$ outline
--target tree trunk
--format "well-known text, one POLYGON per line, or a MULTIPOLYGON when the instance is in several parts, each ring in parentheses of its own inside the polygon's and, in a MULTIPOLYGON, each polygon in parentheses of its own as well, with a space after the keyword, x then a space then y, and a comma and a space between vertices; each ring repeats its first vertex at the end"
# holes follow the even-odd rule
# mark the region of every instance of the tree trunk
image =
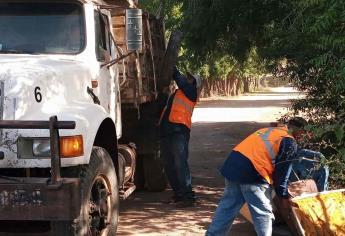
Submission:
POLYGON ((230 96, 231 88, 231 82, 229 77, 227 77, 226 80, 226 96, 230 96))
POLYGON ((244 93, 249 93, 250 91, 250 82, 249 78, 245 77, 244 77, 243 81, 244 85, 244 93))
POLYGON ((241 90, 242 80, 238 78, 237 77, 236 90, 236 94, 237 96, 241 94, 241 90))
POLYGON ((233 75, 232 74, 229 78, 229 91, 230 89, 229 93, 231 97, 232 96, 236 95, 236 77, 233 75))
POLYGON ((203 97, 210 97, 211 95, 211 85, 209 81, 210 80, 206 80, 203 87, 203 97))

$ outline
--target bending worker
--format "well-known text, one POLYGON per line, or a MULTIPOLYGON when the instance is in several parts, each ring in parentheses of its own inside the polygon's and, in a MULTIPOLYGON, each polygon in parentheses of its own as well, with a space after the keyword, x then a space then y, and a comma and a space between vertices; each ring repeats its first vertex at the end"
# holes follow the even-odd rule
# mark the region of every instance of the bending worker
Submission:
POLYGON ((291 119, 287 125, 282 124, 278 124, 277 127, 262 128, 250 135, 235 147, 221 168, 221 173, 225 178, 225 190, 214 215, 213 220, 206 233, 207 236, 215 235, 217 236, 226 235, 244 203, 247 203, 253 220, 256 233, 260 236, 271 236, 274 217, 271 204, 272 196, 271 185, 274 184, 276 193, 282 200, 283 207, 287 208, 289 205, 287 184, 291 171, 291 163, 297 151, 297 145, 295 140, 292 135, 302 126, 298 121, 291 119))
POLYGON ((188 161, 188 147, 190 136, 192 114, 200 93, 201 83, 200 76, 188 74, 184 76, 174 67, 173 78, 177 85, 178 89, 169 96, 160 118, 161 144, 161 154, 163 158, 164 166, 170 185, 174 192, 173 201, 177 207, 186 207, 193 206, 195 202, 195 197, 191 182, 191 176, 188 161))

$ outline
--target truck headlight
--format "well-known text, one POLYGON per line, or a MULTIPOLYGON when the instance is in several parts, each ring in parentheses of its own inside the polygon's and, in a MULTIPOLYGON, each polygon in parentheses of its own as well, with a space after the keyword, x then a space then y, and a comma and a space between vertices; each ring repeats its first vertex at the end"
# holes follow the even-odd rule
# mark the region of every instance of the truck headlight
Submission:
POLYGON ((32 145, 32 152, 34 157, 49 157, 50 155, 50 140, 48 139, 34 139, 32 145))
MULTIPOLYGON (((18 151, 18 158, 22 159, 43 158, 50 158, 51 154, 50 143, 50 138, 20 138, 17 143, 18 151)), ((82 135, 78 135, 74 136, 66 136, 60 137, 60 154, 61 158, 67 158, 76 157, 84 155, 83 140, 82 135)))

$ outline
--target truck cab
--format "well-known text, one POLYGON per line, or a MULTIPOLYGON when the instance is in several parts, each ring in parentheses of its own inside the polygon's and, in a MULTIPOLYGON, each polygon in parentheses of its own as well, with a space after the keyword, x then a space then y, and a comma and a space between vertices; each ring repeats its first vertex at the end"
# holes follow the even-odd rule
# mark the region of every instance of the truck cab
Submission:
MULTIPOLYGON (((121 137, 121 119, 118 71, 116 66, 108 67, 102 65, 108 61, 117 57, 114 44, 110 39, 109 23, 105 23, 110 16, 92 3, 84 3, 76 1, 47 2, 16 2, 10 1, 6 3, 2 1, 0 31, 4 32, 0 41, 0 60, 1 64, 0 73, 2 91, 1 96, 1 116, 3 120, 48 120, 50 116, 55 115, 61 120, 73 120, 77 124, 74 130, 61 130, 61 136, 68 136, 81 135, 84 149, 80 155, 72 158, 61 159, 61 167, 88 163, 95 137, 101 123, 107 120, 113 126, 112 130, 117 137, 121 137)), ((31 136, 34 150, 27 149, 28 153, 16 150, 18 145, 14 143, 3 146, 4 157, 0 164, 0 168, 13 167, 20 168, 49 167, 48 150, 44 139, 35 140, 35 136, 40 137, 48 136, 48 130, 25 131, 19 130, 2 130, 2 137, 10 137, 12 141, 22 137, 23 146, 27 141, 24 137, 31 136)), ((117 138, 113 139, 115 146, 117 138)))
MULTIPOLYGON (((140 122, 140 107, 155 100, 154 86, 155 82, 148 79, 143 82, 145 72, 131 71, 130 67, 139 68, 147 56, 142 48, 128 47, 128 36, 132 34, 138 45, 142 44, 142 14, 135 1, 69 0, 58 1, 38 0, 0 0, 0 182, 0 222, 15 222, 13 228, 18 228, 20 222, 49 222, 49 230, 54 235, 115 235, 118 218, 119 195, 126 197, 135 189, 134 180, 136 153, 134 145, 126 145, 136 137, 136 128, 140 122), (126 9, 130 9, 139 14, 130 20, 126 9), (115 20, 124 19, 124 24, 114 24, 115 20), (122 102, 125 109, 121 107, 121 94, 126 98, 122 102), (142 85, 147 83, 146 97, 142 85), (124 119, 124 114, 137 119, 124 119), (129 136, 122 135, 124 130, 128 130, 129 136), (123 120, 127 120, 130 124, 124 126, 123 120), (121 37, 126 39, 127 43, 120 41, 121 37)), ((154 73, 154 60, 151 54, 151 74, 154 73)), ((138 153, 145 149, 140 143, 138 153)))

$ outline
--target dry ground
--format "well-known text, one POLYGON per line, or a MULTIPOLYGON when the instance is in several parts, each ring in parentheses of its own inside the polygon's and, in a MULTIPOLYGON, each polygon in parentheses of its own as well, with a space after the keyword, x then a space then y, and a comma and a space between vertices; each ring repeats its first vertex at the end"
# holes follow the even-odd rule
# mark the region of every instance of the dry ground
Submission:
MULTIPOLYGON (((172 235, 181 236, 204 235, 223 191, 224 181, 217 170, 225 159, 235 144, 255 130, 262 127, 275 120, 288 110, 285 109, 289 104, 289 100, 299 95, 289 88, 277 88, 267 92, 255 93, 245 96, 226 99, 218 98, 202 100, 194 111, 190 147, 190 163, 195 191, 199 199, 197 206, 193 208, 177 209, 172 205, 164 203, 172 194, 170 189, 162 193, 138 192, 134 193, 129 199, 121 202, 120 217, 118 232, 119 236, 133 235, 154 236, 172 235)), ((256 235, 252 225, 243 218, 238 217, 232 229, 231 235, 240 236, 247 236, 256 235)), ((282 235, 280 228, 276 228, 274 235, 282 235)))

